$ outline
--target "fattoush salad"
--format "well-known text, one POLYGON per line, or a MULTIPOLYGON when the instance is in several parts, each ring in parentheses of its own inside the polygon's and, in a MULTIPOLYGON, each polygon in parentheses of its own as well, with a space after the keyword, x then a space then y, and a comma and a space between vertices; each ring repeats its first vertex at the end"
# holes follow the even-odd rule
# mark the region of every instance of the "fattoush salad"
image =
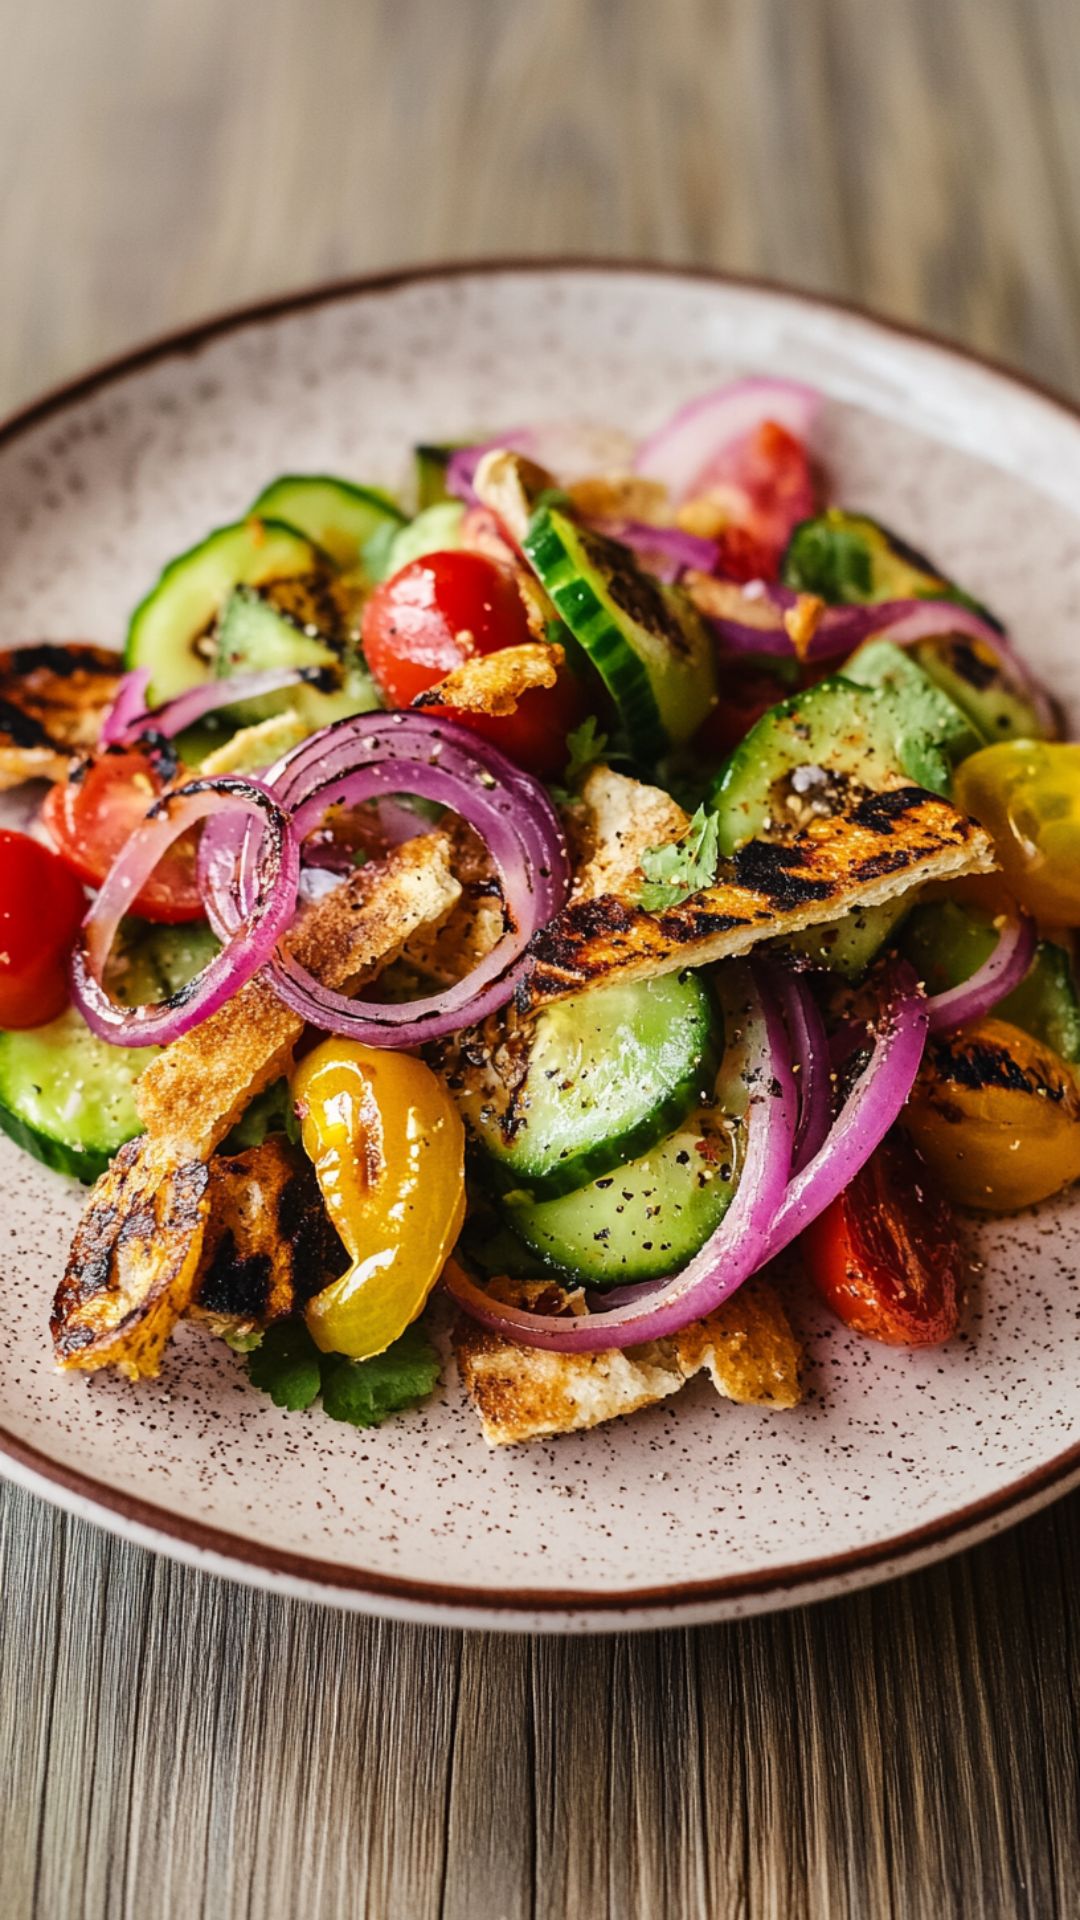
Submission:
POLYGON ((29 831, 0 833, 0 1125, 22 1148, 90 1189, 53 1301, 50 1336, 59 1368, 154 1377, 181 1319, 226 1342, 276 1404, 368 1427, 429 1397, 441 1376, 429 1305, 440 1299, 460 1381, 491 1445, 589 1427, 669 1396, 700 1371, 731 1400, 785 1409, 800 1400, 800 1350, 788 1308, 812 1288, 857 1335, 911 1348, 946 1341, 964 1324, 969 1210, 1015 1212, 1080 1176, 1080 1020, 1071 931, 1080 921, 1080 746, 1062 742, 1055 709, 994 613, 892 529, 843 502, 814 458, 823 397, 794 380, 748 377, 698 398, 618 459, 584 425, 517 427, 468 445, 418 447, 413 512, 383 491, 332 476, 287 475, 165 569, 131 616, 123 655, 90 644, 23 644, 0 656, 0 783, 48 782, 29 831))

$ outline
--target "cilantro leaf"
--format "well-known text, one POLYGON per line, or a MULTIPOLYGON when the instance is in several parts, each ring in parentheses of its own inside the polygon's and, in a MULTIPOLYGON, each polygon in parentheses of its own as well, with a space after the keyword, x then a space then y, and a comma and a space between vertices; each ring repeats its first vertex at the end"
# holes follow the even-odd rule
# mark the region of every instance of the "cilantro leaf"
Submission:
POLYGON ((438 1354, 419 1326, 410 1326, 384 1353, 364 1361, 353 1361, 339 1354, 321 1354, 301 1320, 278 1323, 267 1330, 258 1346, 247 1354, 248 1375, 254 1386, 269 1394, 275 1405, 286 1410, 301 1411, 311 1406, 321 1391, 323 1409, 331 1418, 363 1428, 377 1426, 390 1415, 429 1397, 441 1371, 438 1354))
POLYGON ((247 1356, 248 1373, 253 1385, 269 1394, 276 1406, 291 1411, 303 1410, 311 1405, 320 1391, 320 1353, 302 1321, 286 1321, 270 1327, 259 1346, 247 1356))
POLYGON ((339 1356, 324 1356, 322 1371, 323 1410, 332 1418, 363 1428, 378 1425, 391 1414, 428 1398, 439 1377, 440 1363, 436 1351, 419 1327, 412 1325, 385 1352, 364 1361, 352 1361, 339 1356))
POLYGON ((646 912, 661 912, 684 901, 715 880, 719 862, 719 819, 699 805, 682 840, 646 850, 641 857, 641 865, 645 878, 639 897, 639 904, 646 912))
POLYGON ((550 791, 557 804, 564 805, 572 801, 584 773, 605 756, 609 743, 608 736, 599 729, 595 716, 589 715, 567 735, 568 756, 561 784, 551 784, 550 791))

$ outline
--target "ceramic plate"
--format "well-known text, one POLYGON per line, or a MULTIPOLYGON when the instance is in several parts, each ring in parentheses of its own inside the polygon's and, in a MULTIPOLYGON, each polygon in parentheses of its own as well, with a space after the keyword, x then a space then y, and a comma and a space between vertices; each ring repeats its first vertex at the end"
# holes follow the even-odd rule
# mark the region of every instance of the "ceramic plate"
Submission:
MULTIPOLYGON (((667 1404, 587 1435, 489 1454, 448 1366, 442 1392, 425 1408, 370 1434, 277 1409, 247 1385, 239 1362, 189 1328, 178 1333, 156 1386, 54 1375, 45 1322, 80 1193, 1 1142, 5 1261, 0 1350, 0 1450, 12 1478, 139 1541, 224 1574, 350 1607, 445 1623, 567 1630, 687 1623, 791 1604, 908 1570, 1015 1521, 1080 1479, 1080 1201, 1072 1197, 979 1232, 985 1270, 962 1337, 943 1350, 907 1354, 864 1343, 792 1296, 809 1351, 809 1398, 798 1411, 774 1414, 721 1402, 700 1382, 667 1404)), ((405 481, 414 440, 452 440, 501 423, 587 416, 641 434, 684 399, 741 371, 781 372, 817 383, 830 396, 821 448, 837 498, 882 517, 997 607, 1064 702, 1080 714, 1080 419, 1065 406, 981 362, 857 314, 772 289, 648 269, 520 265, 400 274, 231 318, 138 354, 27 411, 0 434, 3 644, 39 637, 119 641, 127 612, 166 559, 236 512, 278 471, 331 470, 392 486, 405 481)))

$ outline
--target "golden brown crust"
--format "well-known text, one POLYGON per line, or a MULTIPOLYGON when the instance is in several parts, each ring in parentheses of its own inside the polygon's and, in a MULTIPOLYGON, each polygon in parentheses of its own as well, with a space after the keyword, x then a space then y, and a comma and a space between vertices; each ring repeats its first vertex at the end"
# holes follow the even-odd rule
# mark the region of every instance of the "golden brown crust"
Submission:
MULTIPOLYGON (((799 1379, 800 1350, 780 1300, 767 1280, 756 1276, 713 1313, 668 1339, 622 1351, 568 1355, 520 1346, 462 1317, 454 1328, 453 1340, 461 1381, 481 1420, 485 1440, 493 1446, 590 1428, 666 1398, 702 1370, 708 1372, 718 1393, 734 1401, 780 1408, 794 1407, 802 1396, 799 1379)), ((500 1297, 550 1312, 575 1303, 572 1298, 550 1283, 501 1281, 492 1288, 500 1297)))
POLYGON ((31 779, 65 780, 83 755, 97 746, 103 718, 115 698, 123 669, 118 654, 87 643, 27 645, 0 653, 0 790, 31 779))
POLYGON ((281 1136, 272 1136, 260 1145, 233 1156, 216 1156, 209 1162, 209 1212, 189 1315, 209 1325, 217 1333, 250 1331, 292 1314, 346 1268, 348 1258, 326 1212, 312 1166, 301 1150, 281 1136))
POLYGON ((940 798, 915 787, 899 786, 885 792, 868 792, 832 816, 815 819, 783 841, 752 841, 724 866, 717 883, 657 915, 611 893, 572 902, 531 944, 536 965, 525 989, 529 1008, 612 981, 655 976, 685 965, 700 966, 746 952, 761 941, 826 922, 855 907, 877 904, 927 879, 990 869, 995 864, 991 842, 980 826, 940 798))
POLYGON ((581 793, 580 824, 575 836, 576 871, 571 900, 591 900, 608 893, 627 900, 635 897, 643 878, 639 861, 646 850, 681 838, 690 824, 688 815, 667 792, 616 772, 602 764, 593 767, 586 776, 581 793))
POLYGON ((140 1138, 123 1147, 91 1192, 73 1241, 65 1274, 56 1293, 51 1321, 55 1352, 61 1368, 93 1370, 113 1363, 132 1379, 156 1375, 164 1345, 192 1297, 209 1207, 209 1171, 199 1160, 170 1161, 169 1156, 140 1138))
POLYGON ((442 680, 416 697, 412 703, 414 709, 435 708, 493 716, 514 714, 521 698, 531 690, 553 687, 566 655, 561 644, 544 641, 531 641, 489 654, 469 657, 442 680))

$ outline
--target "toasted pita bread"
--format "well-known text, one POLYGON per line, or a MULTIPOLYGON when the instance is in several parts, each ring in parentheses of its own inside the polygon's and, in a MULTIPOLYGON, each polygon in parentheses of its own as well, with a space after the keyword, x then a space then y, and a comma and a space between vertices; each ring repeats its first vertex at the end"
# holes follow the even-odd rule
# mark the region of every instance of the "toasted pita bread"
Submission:
MULTIPOLYGON (((481 1420, 485 1440, 491 1447, 590 1428, 665 1399, 701 1371, 708 1372, 719 1395, 737 1402, 787 1408, 800 1401, 799 1347, 778 1297, 768 1281, 755 1277, 713 1313, 668 1339, 621 1351, 569 1355, 521 1346, 461 1318, 454 1329, 453 1342, 462 1383, 481 1420)), ((549 1282, 496 1282, 500 1297, 522 1304, 541 1300, 546 1311, 557 1311, 569 1298, 549 1282)))
POLYGON ((189 1313, 217 1334, 249 1332, 292 1314, 345 1269, 349 1260, 329 1219, 312 1166, 301 1150, 277 1134, 255 1147, 233 1156, 214 1156, 209 1163, 209 1210, 189 1313))
POLYGON ((115 698, 123 669, 119 655, 88 643, 28 645, 0 653, 0 790, 34 779, 65 780, 83 755, 97 746, 103 718, 115 698))
MULTIPOLYGON (((878 904, 924 881, 991 869, 995 864, 992 844, 983 829, 944 800, 917 787, 898 785, 882 792, 865 792, 828 817, 816 818, 781 841, 753 840, 723 865, 716 883, 656 915, 633 904, 633 871, 627 878, 628 855, 609 838, 589 866, 595 877, 607 861, 620 889, 575 898, 533 941, 534 970, 519 992, 522 1011, 611 981, 653 977, 685 966, 700 967, 750 950, 761 942, 835 919, 853 908, 878 904)), ((626 842, 638 852, 640 835, 626 842)))
MULTIPOLYGON (((143 1072, 136 1094, 146 1133, 123 1148, 89 1195, 55 1301, 51 1325, 56 1353, 61 1367, 91 1369, 113 1364, 133 1377, 157 1372, 163 1347, 178 1319, 194 1303, 212 1195, 207 1159, 255 1095, 287 1070, 304 1025, 257 976, 215 1014, 165 1049, 143 1072)), ((449 869, 447 836, 439 833, 416 838, 357 874, 310 909, 290 939, 301 962, 327 984, 349 992, 397 954, 410 932, 450 911, 461 892, 449 869)), ((225 1226, 240 1224, 235 1200, 225 1226)))
POLYGON ((553 687, 566 655, 558 643, 532 641, 468 659, 439 682, 416 697, 411 705, 418 710, 434 707, 451 711, 504 717, 514 713, 522 696, 533 689, 553 687))

